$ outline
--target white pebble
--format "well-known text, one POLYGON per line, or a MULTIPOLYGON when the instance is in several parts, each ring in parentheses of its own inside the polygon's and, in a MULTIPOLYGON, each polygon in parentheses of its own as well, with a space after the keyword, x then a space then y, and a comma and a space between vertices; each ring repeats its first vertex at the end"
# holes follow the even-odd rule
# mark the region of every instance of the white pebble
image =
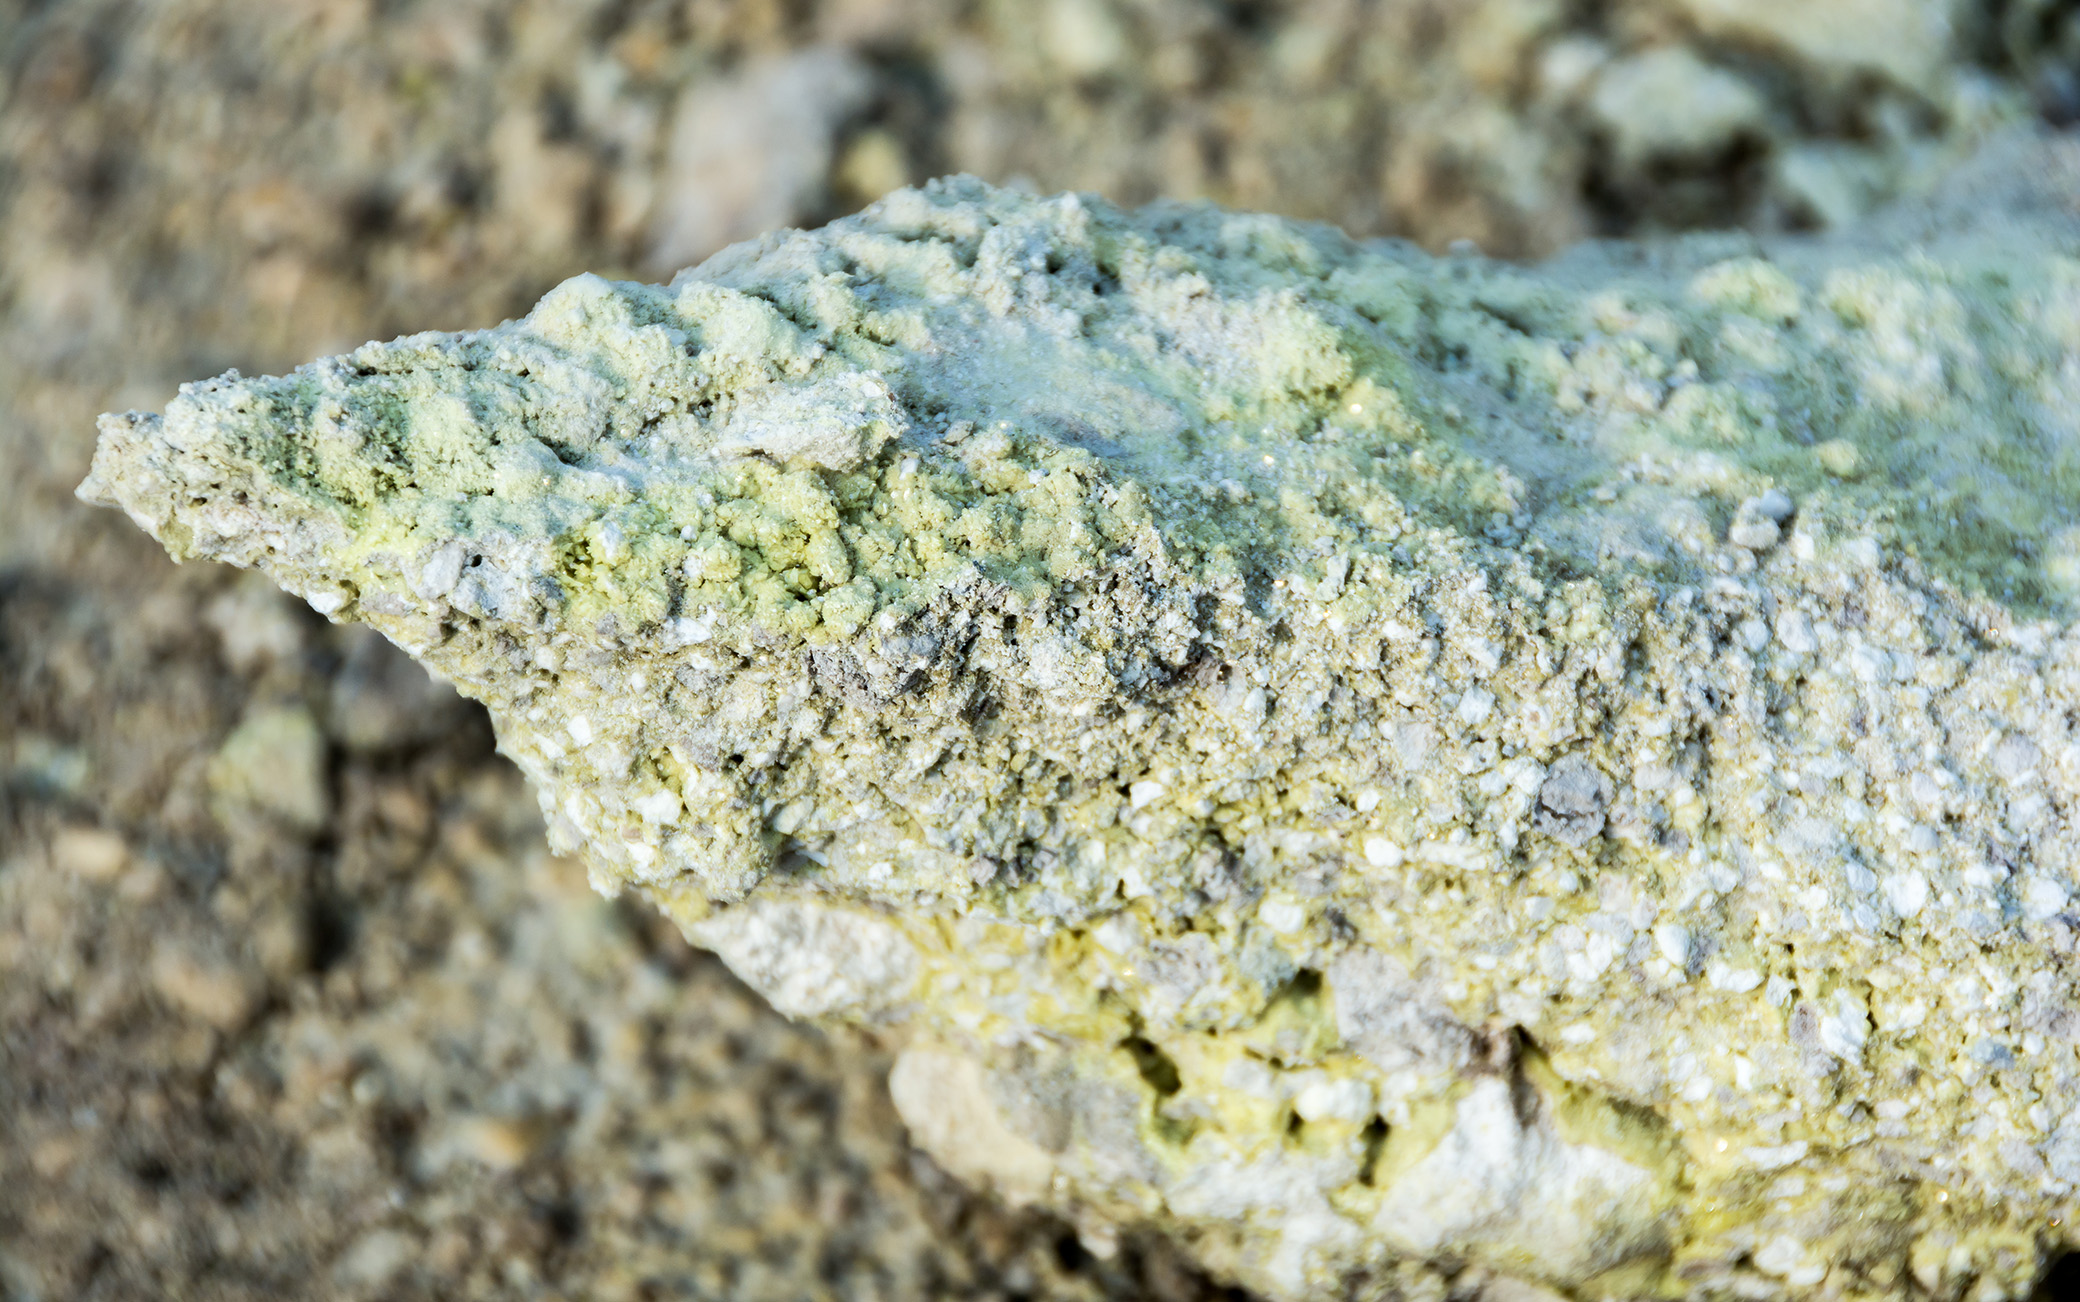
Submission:
POLYGON ((1274 932, 1283 935, 1290 935, 1300 930, 1306 921, 1306 911, 1295 901, 1279 899, 1268 901, 1261 906, 1258 912, 1259 919, 1274 932))
POLYGON ((1787 610, 1777 617, 1775 630, 1777 638, 1788 650, 1797 654, 1810 654, 1818 650, 1818 643, 1810 618, 1803 611, 1787 610))
POLYGON ((1294 1111, 1303 1120, 1310 1123, 1334 1119, 1356 1124, 1366 1121, 1372 1115, 1375 1099, 1372 1084, 1361 1080, 1347 1079, 1337 1080, 1312 1080, 1296 1094, 1293 1101, 1294 1111))
POLYGON ((1779 524, 1791 516, 1796 508, 1794 502, 1782 489, 1772 487, 1750 500, 1755 513, 1779 524))
POLYGON ((1919 871, 1906 871, 1888 875, 1883 882, 1883 889, 1887 902, 1901 918, 1912 918, 1917 916, 1928 900, 1929 890, 1927 879, 1919 871))
POLYGON ((2020 893, 2025 914, 2033 921, 2043 921, 2055 916, 2064 910, 2069 900, 2069 892, 2065 886, 2047 877, 2034 875, 2027 879, 2020 893))
POLYGON ((1708 965, 1706 974, 1709 984, 1716 989, 1732 993, 1745 993, 1754 989, 1763 982, 1760 973, 1750 968, 1735 968, 1722 960, 1714 960, 1708 965))
POLYGON ((1867 535, 1845 542, 1841 548, 1842 557, 1851 564, 1861 568, 1873 568, 1877 566, 1882 556, 1882 550, 1877 540, 1867 535))
POLYGON ((1670 964, 1678 968, 1684 968, 1689 961, 1691 946, 1691 937, 1687 928, 1677 924, 1669 923, 1654 927, 1653 936, 1657 949, 1670 964))
POLYGON ((1389 869, 1399 867, 1404 859, 1403 851, 1398 845, 1383 837, 1368 837, 1363 843, 1362 849, 1366 861, 1374 867, 1389 869))
POLYGON ((681 798, 676 792, 661 790, 631 802, 635 811, 644 821, 652 824, 667 825, 677 823, 683 806, 681 798))
POLYGON ((1781 540, 1781 530, 1776 522, 1766 519, 1739 519, 1728 528, 1728 542, 1735 547, 1750 551, 1763 551, 1775 546, 1781 540))
POLYGON ((1825 1275, 1825 1269, 1807 1258, 1804 1245, 1789 1237, 1780 1235, 1756 1251, 1753 1258, 1757 1268, 1768 1274, 1776 1276, 1795 1286, 1804 1287, 1818 1283, 1825 1275))
POLYGON ((1460 648, 1472 663, 1477 675, 1482 676, 1492 673, 1499 667, 1501 659, 1500 648, 1493 640, 1483 637, 1470 637, 1460 643, 1460 648))

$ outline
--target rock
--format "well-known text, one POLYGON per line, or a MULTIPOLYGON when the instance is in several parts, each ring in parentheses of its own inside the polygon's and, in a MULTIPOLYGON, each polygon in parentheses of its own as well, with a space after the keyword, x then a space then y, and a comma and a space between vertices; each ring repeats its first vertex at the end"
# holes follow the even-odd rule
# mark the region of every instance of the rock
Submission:
POLYGON ((1889 184, 1896 184, 1884 163, 1872 157, 1870 151, 1833 142, 1795 144, 1783 150, 1773 161, 1774 189, 1781 200, 1797 214, 1823 227, 1843 226, 1865 213, 1889 184))
POLYGON ((904 1047, 893 1091, 916 1136, 962 1177, 1064 1210, 1094 1244, 1143 1223, 1177 1232, 1206 1266, 1277 1299, 1317 1295, 1385 1271, 1416 1291, 1469 1264, 1518 1292, 1817 1294, 1831 1288, 2020 1296, 2072 1221, 2074 1045, 2034 1031, 2074 1012, 2071 807, 2080 779, 2068 702, 2080 697, 2080 635, 2058 558, 2080 494, 2062 439, 2080 302, 2066 144, 2010 148, 2000 210, 1950 197, 1840 238, 1585 249, 1542 270, 1357 245, 1326 229, 1201 208, 1027 198, 963 179, 898 193, 853 219, 736 248, 660 288, 578 277, 496 330, 377 343, 280 377, 187 385, 163 415, 107 416, 85 498, 120 506, 173 552, 255 565, 335 619, 366 621, 490 708, 503 748, 535 783, 553 838, 583 851, 599 888, 643 895, 791 1012, 872 1024, 904 1047), (1758 551, 1713 524, 1778 528, 1758 551))
POLYGON ((1669 47, 1648 51, 1613 63, 1604 70, 1589 103, 1599 122, 1612 134, 1620 158, 1630 167, 1655 159, 1697 159, 1715 156, 1747 137, 1762 136, 1768 107, 1762 95, 1736 74, 1708 65, 1686 47, 1669 47))
POLYGON ((203 612, 204 619, 216 634, 226 661, 239 673, 252 673, 270 663, 288 661, 303 651, 303 635, 294 618, 288 601, 281 593, 267 587, 256 575, 213 598, 203 612))
POLYGON ((330 815, 331 801, 327 775, 324 736, 310 712, 299 704, 254 708, 231 734, 209 764, 208 780, 213 793, 227 806, 261 813, 302 832, 323 828, 330 815))
POLYGON ((52 837, 50 851, 52 865, 57 871, 99 884, 112 883, 131 862, 131 849, 121 836, 105 829, 81 826, 67 826, 59 829, 52 837))
POLYGON ((888 1074, 892 1099, 916 1142, 937 1155, 953 1175, 992 1189, 1016 1207, 1044 1198, 1056 1172, 1051 1154, 1007 1123, 990 1091, 990 1079, 972 1056, 914 1048, 901 1054, 888 1074))
POLYGON ((1590 760, 1578 753, 1563 757, 1552 766, 1539 790, 1540 810, 1534 824, 1538 829, 1572 845, 1580 846, 1601 832, 1605 824, 1605 809, 1609 796, 1610 782, 1598 772, 1590 760))
POLYGON ((1728 532, 1728 540, 1732 545, 1751 551, 1761 551, 1775 545, 1781 537, 1781 531, 1775 522, 1764 519, 1737 520, 1728 532))
POLYGON ((457 1161, 473 1161, 495 1171, 511 1171, 525 1164, 540 1143, 544 1127, 526 1120, 480 1116, 462 1116, 451 1122, 444 1133, 426 1146, 421 1155, 421 1164, 431 1171, 457 1161))
POLYGON ((872 90, 872 75, 856 56, 839 48, 817 47, 751 61, 727 77, 696 82, 681 93, 673 112, 668 165, 659 182, 660 194, 652 220, 651 265, 672 268, 702 258, 731 241, 752 237, 823 204, 840 125, 864 106, 872 90))
POLYGON ((1782 536, 1782 527, 1794 511, 1792 501, 1781 489, 1772 488, 1742 501, 1728 530, 1728 542, 1735 547, 1754 552, 1764 551, 1778 543, 1782 536))
POLYGON ((222 1031, 235 1030, 247 1021, 261 999, 260 984, 251 974, 230 963, 209 956, 192 953, 177 946, 162 944, 155 952, 150 970, 154 987, 173 1007, 222 1031))
POLYGON ((333 1268, 333 1281, 341 1286, 379 1289, 390 1281, 421 1249, 408 1236, 394 1230, 378 1229, 363 1236, 344 1252, 333 1268))
POLYGON ((1133 53, 1127 34, 1122 30, 1121 17, 1106 0, 1045 0, 1041 30, 1043 51, 1060 72, 1072 78, 1090 78, 1115 70, 1128 61, 1133 53))
POLYGON ((1706 35, 1786 54, 1806 65, 1814 75, 1845 80, 1858 73, 1882 75, 1900 88, 1932 96, 1940 91, 1943 72, 1958 42, 1955 31, 1962 9, 1954 0, 1833 0, 1829 3, 1811 3, 1807 0, 1671 0, 1670 7, 1684 13, 1706 35))

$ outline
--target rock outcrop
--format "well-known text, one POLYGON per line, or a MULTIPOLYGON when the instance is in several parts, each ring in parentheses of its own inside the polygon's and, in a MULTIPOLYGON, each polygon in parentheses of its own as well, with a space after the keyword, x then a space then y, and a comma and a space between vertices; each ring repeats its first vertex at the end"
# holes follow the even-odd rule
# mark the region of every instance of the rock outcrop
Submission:
POLYGON ((2080 762, 2080 265, 2069 150, 2017 144, 1934 203, 1829 240, 1590 247, 1537 270, 1354 243, 1328 229, 1206 209, 1027 198, 962 179, 895 194, 853 219, 734 247, 662 288, 577 277, 507 326, 372 344, 281 377, 190 384, 162 415, 107 416, 86 498, 120 506, 174 553, 258 566, 333 619, 365 621, 489 706, 503 746, 537 787, 553 838, 584 851, 600 890, 644 895, 789 1014, 879 1024, 907 1044, 891 1086, 917 1138, 960 1176, 1070 1213, 1097 1247, 1123 1225, 1165 1226, 1212 1268, 1282 1299, 1365 1280, 1420 1297, 1463 1264, 1581 1296, 2020 1295, 2061 1240, 2080 1185, 2080 1002, 2070 974, 2080 762))

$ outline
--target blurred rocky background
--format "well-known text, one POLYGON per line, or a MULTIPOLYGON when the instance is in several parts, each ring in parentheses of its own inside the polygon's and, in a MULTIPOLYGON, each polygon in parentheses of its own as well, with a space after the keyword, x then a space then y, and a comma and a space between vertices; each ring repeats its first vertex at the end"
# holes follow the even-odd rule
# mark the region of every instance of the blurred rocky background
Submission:
POLYGON ((1533 258, 1579 239, 1708 226, 1827 227, 1921 184, 1991 131, 2059 129, 2080 116, 2080 3, 2039 0, 517 0, 0 0, 0 1298, 1219 1298, 1159 1243, 1087 1243, 1069 1226, 971 1197, 908 1149, 885 1093, 882 1047, 791 1027, 646 912, 590 896, 579 867, 546 852, 533 805, 480 716, 367 633, 330 627, 249 575, 170 563, 125 521, 74 504, 99 410, 162 405, 179 382, 231 368, 273 372, 376 336, 494 324, 575 271, 662 278, 733 240, 850 211, 892 188, 948 171, 1124 201, 1201 197, 1444 246, 1533 258))

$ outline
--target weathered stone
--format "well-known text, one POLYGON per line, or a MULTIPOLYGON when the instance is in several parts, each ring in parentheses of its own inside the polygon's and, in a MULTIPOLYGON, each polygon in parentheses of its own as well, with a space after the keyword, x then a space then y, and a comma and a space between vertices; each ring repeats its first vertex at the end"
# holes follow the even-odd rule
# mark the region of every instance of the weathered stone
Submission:
POLYGON ((164 414, 109 417, 85 497, 120 505, 173 551, 258 565, 332 618, 365 620, 491 707, 503 746, 537 785, 553 835, 585 852, 601 889, 642 893, 789 1012, 879 1023, 905 1039, 893 1093, 917 1136, 958 1173, 1104 1229, 1147 1220, 1179 1231, 1208 1265, 1281 1298, 1459 1263, 1584 1295, 2023 1291, 2074 1211, 2074 1014, 2071 803, 2080 779, 2075 397, 2080 295, 2068 153, 2042 147, 1939 204, 1841 240, 1588 249, 1539 271, 1355 245, 1328 230, 1209 210, 1028 199, 961 180, 895 195, 855 219, 734 248, 662 289, 578 277, 509 326, 371 345, 280 378, 189 385, 164 414))

